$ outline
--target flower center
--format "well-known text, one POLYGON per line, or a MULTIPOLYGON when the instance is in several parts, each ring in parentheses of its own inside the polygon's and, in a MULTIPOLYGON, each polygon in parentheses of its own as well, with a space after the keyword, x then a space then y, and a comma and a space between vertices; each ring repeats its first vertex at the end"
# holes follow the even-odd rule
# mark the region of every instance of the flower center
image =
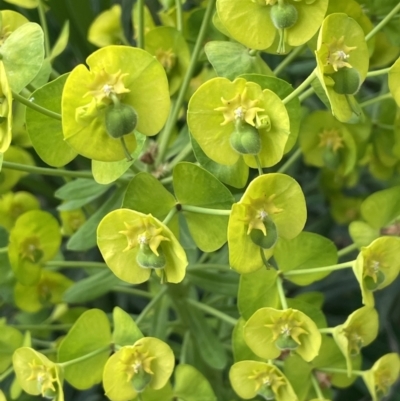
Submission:
POLYGON ((356 49, 356 47, 351 47, 347 46, 344 42, 344 37, 343 35, 340 39, 333 38, 332 41, 327 45, 328 49, 328 53, 327 58, 325 62, 325 66, 332 66, 335 72, 339 69, 344 67, 353 68, 347 61, 350 57, 350 52, 356 49))
POLYGON ((332 149, 335 154, 339 149, 344 147, 343 140, 343 139, 340 134, 340 132, 336 129, 324 129, 319 135, 320 138, 319 147, 326 147, 332 149))
POLYGON ((255 106, 259 103, 259 99, 250 100, 247 96, 247 88, 245 88, 242 93, 238 93, 235 97, 229 100, 225 100, 222 96, 221 100, 223 104, 223 106, 213 109, 216 111, 221 111, 225 120, 220 125, 226 125, 231 122, 242 121, 254 127, 255 125, 254 119, 255 120, 258 112, 265 111, 261 108, 255 106))

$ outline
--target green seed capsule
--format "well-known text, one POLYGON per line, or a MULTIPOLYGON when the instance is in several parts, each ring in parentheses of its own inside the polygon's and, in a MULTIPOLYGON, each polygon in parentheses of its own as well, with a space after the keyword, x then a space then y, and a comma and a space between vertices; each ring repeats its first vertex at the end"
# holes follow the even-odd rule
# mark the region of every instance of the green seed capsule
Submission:
POLYGON ((234 150, 241 154, 250 154, 255 155, 259 153, 261 149, 261 139, 258 130, 254 127, 242 121, 238 121, 235 126, 235 129, 230 138, 230 143, 234 150))
POLYGON ((292 339, 292 337, 284 334, 281 334, 277 340, 276 340, 275 344, 277 348, 283 351, 288 350, 292 351, 298 348, 299 344, 292 339))
POLYGON ((273 247, 276 243, 278 239, 278 234, 276 226, 272 220, 268 217, 264 219, 263 223, 266 229, 266 236, 262 231, 258 229, 253 229, 250 233, 250 237, 253 242, 254 243, 264 249, 269 249, 273 247))
POLYGON ((353 95, 357 93, 359 89, 361 84, 361 80, 359 72, 354 68, 349 68, 345 67, 340 69, 336 72, 334 74, 330 75, 335 82, 333 88, 336 93, 346 95, 353 95))
POLYGON ((382 271, 378 271, 376 274, 377 281, 375 282, 373 278, 370 276, 368 276, 364 277, 364 282, 368 290, 373 291, 374 291, 383 283, 385 279, 385 275, 382 271))
POLYGON ((146 372, 141 368, 139 368, 137 374, 136 372, 131 381, 131 382, 136 392, 141 393, 139 392, 143 392, 152 379, 152 375, 146 372))
POLYGON ((121 103, 118 105, 111 105, 106 109, 105 114, 105 123, 107 132, 111 137, 116 139, 133 132, 137 125, 138 117, 136 112, 131 106, 126 104, 121 103))
POLYGON ((338 151, 335 152, 330 146, 326 146, 324 150, 323 155, 322 155, 325 166, 329 169, 333 170, 337 169, 340 164, 341 160, 340 155, 338 151))
POLYGON ((157 250, 159 254, 158 256, 151 251, 150 247, 146 244, 142 244, 136 258, 137 263, 143 268, 161 269, 165 267, 166 263, 166 259, 163 251, 160 246, 157 250))
POLYGON ((291 4, 286 3, 282 5, 280 4, 275 4, 273 7, 272 5, 270 15, 274 26, 278 29, 286 29, 292 27, 297 21, 298 17, 298 13, 296 7, 291 4))
POLYGON ((263 399, 268 400, 270 401, 275 400, 275 393, 270 386, 264 385, 259 389, 258 393, 263 399))

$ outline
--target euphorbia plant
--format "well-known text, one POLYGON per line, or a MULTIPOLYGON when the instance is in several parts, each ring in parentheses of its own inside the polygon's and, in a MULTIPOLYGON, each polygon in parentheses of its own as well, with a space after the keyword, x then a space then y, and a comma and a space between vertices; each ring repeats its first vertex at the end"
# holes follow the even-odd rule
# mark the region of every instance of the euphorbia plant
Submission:
POLYGON ((400 253, 400 146, 398 1, 342 0, 171 0, 123 2, 59 2, 55 0, 8 0, 0 13, 0 300, 0 400, 39 396, 60 401, 81 397, 75 392, 84 391, 87 398, 117 401, 231 401, 241 399, 289 401, 361 400, 370 397, 375 401, 395 393, 399 375, 398 324, 400 253))

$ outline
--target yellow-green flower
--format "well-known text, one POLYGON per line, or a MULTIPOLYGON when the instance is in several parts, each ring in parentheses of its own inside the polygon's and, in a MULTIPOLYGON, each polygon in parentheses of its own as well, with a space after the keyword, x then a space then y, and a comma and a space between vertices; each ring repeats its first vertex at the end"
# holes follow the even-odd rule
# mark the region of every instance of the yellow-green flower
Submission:
POLYGON ((32 286, 25 286, 17 282, 14 288, 14 296, 15 304, 22 310, 32 313, 37 312, 46 307, 53 305, 59 304, 63 302, 63 294, 73 283, 73 281, 69 279, 62 274, 57 272, 42 270, 39 282, 32 286))
POLYGON ((119 278, 130 283, 140 283, 149 279, 153 268, 163 281, 176 283, 182 281, 185 275, 185 270, 188 263, 185 252, 180 244, 168 227, 151 215, 147 215, 128 209, 118 209, 105 216, 98 226, 97 235, 98 246, 107 264, 114 273, 119 278))
POLYGON ((260 255, 261 249, 271 256, 278 237, 289 239, 296 237, 304 227, 306 216, 306 210, 304 196, 298 183, 292 178, 283 174, 273 173, 260 176, 252 181, 239 202, 233 205, 228 227, 229 258, 231 267, 241 273, 247 273, 257 270, 264 265, 260 255))
POLYGON ((144 337, 135 342, 133 345, 125 346, 110 357, 105 366, 103 374, 103 384, 107 397, 113 401, 127 401, 132 399, 147 388, 158 390, 165 386, 173 371, 175 360, 174 355, 170 347, 165 343, 157 338, 149 337, 144 337))
POLYGON ((353 266, 354 273, 360 285, 364 305, 374 307, 374 301, 373 292, 381 289, 392 283, 398 275, 400 270, 400 238, 396 237, 389 237, 385 236, 375 240, 368 246, 362 248, 353 266))
POLYGON ((157 134, 164 125, 169 111, 170 101, 166 74, 161 64, 150 54, 143 50, 126 46, 107 46, 91 54, 86 60, 89 68, 83 65, 78 65, 69 75, 64 86, 62 98, 62 116, 64 138, 72 148, 85 157, 101 161, 118 161, 127 157, 122 144, 124 141, 127 151, 131 153, 136 147, 136 140, 132 130, 136 129, 141 133, 149 136, 157 134), (128 128, 128 132, 120 132, 121 127, 128 128))
POLYGON ((3 62, 0 61, 0 152, 2 153, 6 152, 11 143, 12 133, 12 95, 10 87, 7 78, 6 73, 3 62))
POLYGON ((99 47, 104 47, 110 45, 118 45, 126 42, 123 30, 121 17, 122 13, 121 5, 115 3, 111 8, 104 11, 98 15, 89 27, 88 36, 88 41, 99 47))
POLYGON ((38 199, 30 193, 22 191, 12 193, 14 192, 8 192, 1 196, 0 201, 0 217, 1 225, 8 230, 12 228, 19 216, 30 210, 40 209, 40 205, 38 199))
POLYGON ((239 396, 244 399, 253 399, 257 394, 268 400, 285 401, 297 401, 298 399, 286 377, 278 368, 273 365, 262 362, 245 360, 236 363, 230 368, 229 376, 232 387, 239 396))
POLYGON ((308 362, 314 359, 318 354, 321 343, 321 336, 315 323, 306 315, 298 310, 292 309, 279 310, 267 307, 260 309, 251 316, 244 326, 244 338, 247 344, 257 356, 267 359, 273 359, 278 357, 283 351, 288 350, 299 354, 304 360, 308 362))
POLYGON ((13 364, 15 373, 19 384, 26 393, 33 395, 41 395, 46 398, 54 399, 56 401, 63 401, 64 399, 62 385, 62 375, 61 370, 57 364, 51 361, 44 355, 28 347, 23 347, 15 350, 13 357, 13 364))
POLYGON ((368 72, 369 60, 369 53, 365 38, 365 33, 361 26, 352 18, 343 13, 334 13, 327 16, 324 20, 319 33, 316 53, 317 65, 316 74, 329 100, 332 109, 332 113, 340 122, 345 122, 358 119, 361 113, 357 105, 353 95, 358 91, 368 72))
POLYGON ((260 50, 266 50, 272 53, 283 53, 310 40, 318 30, 325 15, 328 5, 328 0, 299 0, 279 2, 275 0, 217 0, 217 7, 218 15, 223 26, 230 36, 247 47, 260 50))
POLYGON ((10 233, 9 242, 8 253, 11 266, 17 279, 22 285, 31 286, 39 282, 41 276, 42 264, 52 259, 58 251, 61 243, 60 227, 57 221, 52 215, 47 212, 36 210, 30 210, 19 217, 16 222, 10 233))
POLYGON ((279 162, 283 155, 290 131, 290 123, 287 111, 278 95, 267 89, 263 90, 259 85, 253 82, 248 82, 243 78, 237 78, 232 82, 225 78, 218 77, 210 80, 201 85, 193 95, 190 100, 188 108, 188 125, 191 133, 206 155, 215 162, 225 165, 234 165, 242 156, 246 165, 254 168, 258 167, 254 155, 259 158, 261 166, 266 167, 272 166, 279 162))
POLYGON ((363 373, 363 379, 372 397, 373 401, 379 401, 383 397, 389 394, 391 386, 398 380, 400 371, 400 359, 398 353, 390 353, 385 355, 375 362, 371 369, 363 373))
POLYGON ((365 306, 350 314, 345 323, 334 328, 333 335, 336 342, 346 359, 348 375, 351 376, 352 366, 352 358, 360 353, 361 348, 370 344, 377 337, 379 326, 379 317, 377 311, 373 308, 365 306))

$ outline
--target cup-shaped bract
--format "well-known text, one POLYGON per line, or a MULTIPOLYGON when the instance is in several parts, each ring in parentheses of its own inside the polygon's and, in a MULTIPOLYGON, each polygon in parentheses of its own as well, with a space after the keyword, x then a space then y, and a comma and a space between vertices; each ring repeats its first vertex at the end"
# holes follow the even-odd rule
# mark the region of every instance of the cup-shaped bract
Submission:
MULTIPOLYGON (((35 165, 34 159, 30 153, 18 146, 11 145, 3 155, 3 160, 6 161, 28 165, 33 166, 35 165)), ((20 179, 29 173, 15 170, 2 169, 0 172, 0 192, 1 194, 9 191, 17 184, 20 179)))
POLYGON ((105 366, 103 374, 103 384, 106 396, 112 401, 127 401, 132 399, 148 387, 155 390, 160 389, 166 385, 173 371, 175 362, 174 354, 168 344, 156 338, 150 337, 145 337, 138 340, 132 345, 125 346, 121 348, 114 354, 110 357, 105 366))
POLYGON ((388 394, 392 385, 398 380, 400 371, 400 359, 398 353, 390 353, 383 356, 375 362, 371 369, 363 373, 363 379, 369 391, 373 401, 378 401, 388 394))
POLYGON ((272 52, 285 53, 284 44, 294 47, 304 44, 314 36, 322 22, 328 6, 328 0, 287 0, 283 2, 276 0, 217 0, 218 15, 224 27, 234 39, 250 48, 261 50, 267 49, 272 52), (280 38, 282 39, 279 45, 280 38))
MULTIPOLYGON (((225 165, 234 165, 243 154, 246 164, 253 168, 257 167, 254 154, 258 156, 262 167, 269 167, 274 165, 282 159, 285 147, 289 136, 290 128, 289 116, 285 107, 278 95, 267 89, 263 90, 259 85, 253 82, 248 82, 242 78, 238 78, 232 82, 225 78, 218 77, 210 80, 201 85, 191 98, 188 107, 188 125, 191 133, 206 155, 215 162, 225 165), (234 141, 240 141, 239 148, 243 143, 243 139, 250 131, 261 147, 253 153, 244 149, 240 152, 234 148, 234 141), (238 126, 242 127, 238 133, 238 126)), ((253 140, 249 139, 249 147, 253 146, 253 140)))
POLYGON ((287 175, 278 173, 272 173, 259 176, 250 183, 240 201, 233 205, 228 226, 229 259, 231 267, 241 273, 248 273, 257 270, 263 266, 260 254, 260 247, 252 240, 251 231, 260 234, 261 239, 269 237, 268 224, 263 223, 267 219, 275 236, 287 239, 291 239, 299 235, 305 224, 307 214, 305 200, 301 187, 294 179, 287 175))
POLYGON ((400 107, 400 58, 397 59, 397 60, 392 66, 389 71, 388 75, 388 79, 389 89, 394 99, 399 107, 400 107))
POLYGON ((364 31, 355 20, 342 13, 334 13, 325 18, 320 30, 316 54, 317 65, 316 74, 327 96, 331 106, 333 115, 341 122, 345 122, 351 120, 354 114, 360 113, 356 107, 353 95, 357 92, 361 84, 366 77, 369 65, 369 53, 365 38, 364 31))
POLYGON ((50 213, 38 210, 32 210, 25 213, 19 217, 10 233, 9 242, 8 253, 11 266, 18 281, 23 285, 29 286, 35 284, 39 281, 41 276, 42 264, 52 259, 58 252, 61 242, 60 228, 58 222, 50 213))
POLYGON ((99 47, 104 47, 110 45, 117 45, 121 44, 126 40, 124 35, 122 23, 122 10, 121 5, 117 4, 104 11, 97 16, 90 26, 88 32, 88 41, 93 44, 99 47))
POLYGON ((179 89, 189 65, 190 59, 190 53, 188 45, 184 37, 181 32, 174 28, 169 26, 163 26, 150 30, 145 37, 145 50, 154 55, 163 66, 166 72, 168 78, 170 94, 172 95, 179 89))
POLYGON ((351 134, 346 127, 346 126, 333 117, 331 113, 327 111, 316 111, 305 118, 301 126, 300 135, 300 145, 304 155, 304 159, 307 164, 319 167, 325 167, 336 172, 338 174, 344 176, 353 172, 357 159, 357 148, 354 140, 351 134))
POLYGON ((379 317, 377 312, 374 308, 365 306, 350 314, 345 323, 334 328, 333 337, 341 351, 345 357, 347 366, 348 376, 351 376, 352 368, 352 358, 360 353, 361 348, 370 344, 377 337, 379 326, 379 317))
POLYGON ((54 400, 55 401, 63 401, 64 399, 62 384, 63 379, 60 367, 55 363, 51 361, 44 355, 28 347, 23 347, 16 350, 13 355, 13 364, 15 373, 19 384, 25 392, 31 395, 41 395, 45 398, 54 400))
POLYGON ((74 282, 59 272, 48 271, 43 269, 41 275, 39 282, 32 286, 25 286, 17 282, 14 288, 14 297, 15 303, 21 310, 33 313, 40 311, 42 308, 62 303, 63 301, 63 294, 74 282))
POLYGON ((364 305, 374 307, 374 300, 373 291, 379 290, 391 284, 398 276, 400 269, 400 238, 384 236, 375 240, 368 246, 362 248, 356 260, 353 265, 353 270, 357 280, 360 285, 362 296, 362 301, 364 305))
POLYGON ((7 78, 5 69, 3 64, 0 60, 0 152, 4 153, 9 147, 11 142, 12 136, 12 94, 7 78))
POLYGON ((1 355, 0 364, 0 374, 6 371, 9 367, 12 362, 12 356, 15 350, 24 345, 24 337, 20 331, 13 327, 7 326, 4 321, 0 325, 0 351, 1 355))
POLYGON ((40 208, 40 205, 38 199, 30 193, 24 191, 14 192, 9 192, 1 196, 0 201, 0 217, 1 225, 7 229, 7 230, 11 230, 19 216, 31 210, 35 210, 40 208))
POLYGON ((246 360, 235 363, 230 369, 229 376, 232 387, 239 396, 244 399, 253 399, 256 395, 260 395, 268 400, 285 401, 297 401, 298 399, 291 385, 285 376, 278 368, 273 365, 262 362, 246 360))
POLYGON ((312 360, 318 355, 321 343, 321 335, 316 325, 312 319, 302 312, 291 308, 283 310, 279 310, 272 308, 266 307, 260 309, 251 316, 244 326, 244 338, 247 344, 256 355, 262 358, 269 359, 274 359, 280 356, 283 351, 291 351, 296 353, 308 362, 312 360))
POLYGON ((2 10, 0 13, 1 17, 0 21, 0 45, 2 45, 12 32, 22 25, 29 22, 29 20, 21 14, 17 12, 10 10, 2 10))
MULTIPOLYGON (((161 64, 149 53, 141 49, 124 46, 107 46, 91 54, 86 61, 90 69, 82 64, 74 68, 68 77, 63 90, 62 101, 62 118, 64 138, 72 148, 85 157, 101 161, 117 161, 126 158, 120 139, 115 139, 110 136, 106 128, 106 112, 113 108, 115 103, 131 108, 137 113, 137 131, 148 136, 157 134, 164 125, 169 111, 170 101, 166 74, 161 64)), ((135 149, 136 145, 135 135, 128 133, 123 138, 130 153, 135 149)))
POLYGON ((142 283, 148 280, 153 268, 162 277, 162 281, 176 283, 183 280, 187 264, 188 264, 185 252, 179 242, 168 227, 150 214, 146 215, 129 209, 118 209, 107 214, 100 223, 97 230, 97 243, 106 263, 116 276, 125 281, 134 284, 142 283))

